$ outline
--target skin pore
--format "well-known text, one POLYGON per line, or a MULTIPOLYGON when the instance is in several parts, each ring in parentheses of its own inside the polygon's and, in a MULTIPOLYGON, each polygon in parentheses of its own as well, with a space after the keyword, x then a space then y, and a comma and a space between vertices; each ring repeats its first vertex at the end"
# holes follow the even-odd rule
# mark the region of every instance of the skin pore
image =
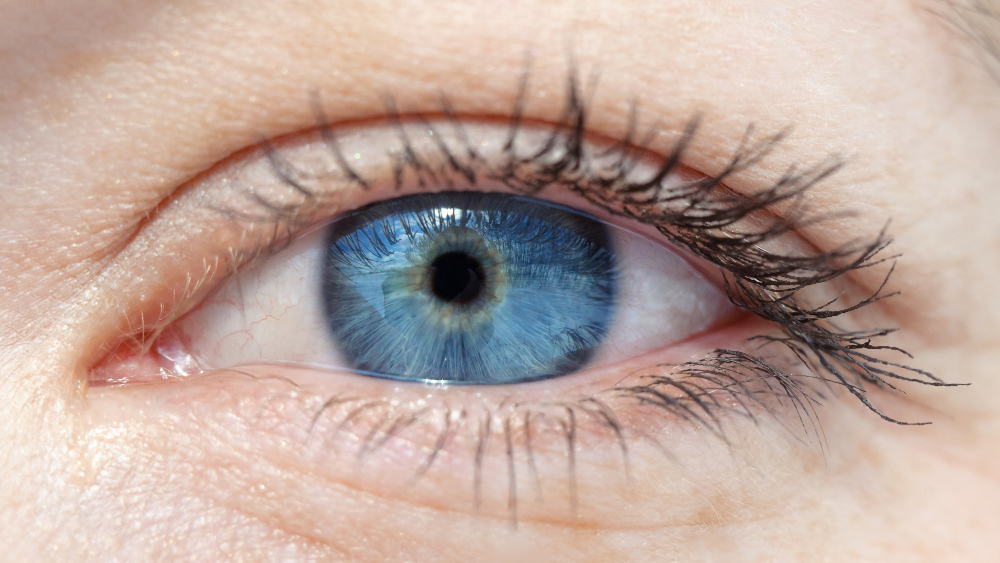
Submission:
MULTIPOLYGON (((1000 301, 994 287, 1000 273, 1000 158, 1000 93, 975 44, 940 16, 948 5, 927 0, 577 1, 516 2, 283 0, 251 1, 8 0, 0 4, 0 305, 0 559, 7 561, 964 561, 993 561, 1000 550, 1000 394, 1000 301), (685 167, 709 176, 722 170, 752 123, 758 139, 792 128, 766 159, 727 182, 728 189, 749 193, 770 187, 796 162, 809 167, 837 155, 846 165, 804 195, 812 214, 838 214, 798 229, 799 244, 820 250, 875 236, 888 222, 896 265, 888 288, 901 294, 857 313, 854 328, 901 327, 883 342, 911 352, 911 364, 961 388, 900 384, 906 394, 871 391, 879 410, 901 420, 934 424, 902 427, 882 420, 841 389, 830 392, 815 411, 819 431, 803 433, 787 405, 753 421, 733 416, 725 443, 694 425, 634 408, 617 412, 632 434, 627 471, 612 435, 581 423, 569 472, 565 444, 556 431, 538 435, 534 486, 522 434, 498 420, 477 463, 478 390, 413 388, 357 375, 265 366, 154 385, 87 387, 88 372, 134 327, 168 323, 230 274, 232 251, 244 234, 203 204, 217 179, 248 160, 262 138, 294 144, 317 127, 316 92, 329 124, 356 127, 385 120, 387 94, 405 114, 442 114, 442 93, 463 120, 508 124, 528 52, 532 61, 524 112, 533 123, 557 123, 566 105, 567 74, 575 68, 586 91, 590 74, 600 73, 587 110, 587 133, 603 140, 623 137, 634 99, 640 108, 639 131, 659 126, 641 145, 653 154, 667 155, 693 114, 702 124, 684 156, 685 167), (426 418, 359 464, 359 445, 383 411, 355 412, 347 401, 313 418, 330 397, 380 398, 468 407, 465 421, 426 418), (443 420, 462 429, 429 467, 423 468, 443 420), (511 483, 517 481, 517 519, 511 520, 511 483), (204 280, 204 292, 189 291, 192 280, 204 280)), ((582 374, 488 395, 484 403, 552 400, 617 377, 582 374)), ((755 329, 726 327, 670 352, 680 362, 716 347, 735 347, 755 329)), ((852 272, 836 290, 867 296, 880 286, 887 269, 875 267, 852 272)))

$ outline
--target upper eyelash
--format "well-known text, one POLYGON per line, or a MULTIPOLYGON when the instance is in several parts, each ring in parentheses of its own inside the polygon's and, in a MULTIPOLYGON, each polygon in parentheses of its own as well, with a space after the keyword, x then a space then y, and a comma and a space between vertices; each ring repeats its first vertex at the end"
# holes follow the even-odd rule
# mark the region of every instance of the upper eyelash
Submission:
MULTIPOLYGON (((524 71, 509 118, 507 140, 500 163, 487 163, 469 142, 458 114, 443 95, 440 111, 461 142, 458 152, 432 134, 443 163, 437 168, 421 158, 406 133, 404 122, 412 119, 434 132, 433 126, 424 114, 402 115, 391 97, 386 99, 386 117, 397 128, 402 149, 395 158, 392 173, 397 191, 409 171, 420 185, 454 186, 457 177, 473 186, 481 176, 499 182, 517 192, 531 196, 553 185, 568 189, 611 214, 654 226, 665 238, 722 269, 731 302, 782 328, 781 336, 760 335, 755 340, 783 345, 811 374, 793 375, 762 359, 737 350, 718 349, 702 360, 676 366, 673 377, 652 376, 642 385, 616 389, 645 402, 652 401, 688 420, 700 411, 709 418, 700 422, 711 426, 715 417, 709 404, 721 405, 715 396, 707 403, 678 382, 687 379, 701 390, 727 394, 745 408, 745 400, 768 407, 746 381, 762 381, 774 397, 789 399, 802 420, 813 419, 811 406, 823 398, 822 385, 844 387, 873 412, 891 423, 909 424, 881 412, 867 397, 867 387, 897 390, 891 379, 935 386, 951 386, 930 373, 871 355, 880 350, 911 356, 903 350, 875 342, 898 329, 887 328, 853 331, 838 328, 833 320, 896 294, 884 292, 895 264, 876 291, 850 306, 830 310, 833 301, 816 306, 801 296, 806 289, 856 271, 898 258, 884 254, 891 241, 884 230, 870 240, 858 240, 809 255, 780 254, 767 250, 763 244, 829 216, 809 218, 801 195, 842 168, 844 162, 835 156, 802 170, 793 165, 767 189, 746 195, 727 190, 725 181, 763 161, 788 136, 788 129, 754 142, 752 124, 720 173, 673 187, 661 182, 680 167, 699 127, 700 116, 693 116, 652 177, 640 182, 630 178, 646 139, 652 138, 653 128, 637 140, 638 106, 633 101, 625 133, 604 152, 618 157, 602 168, 594 168, 582 149, 587 133, 587 105, 582 99, 576 71, 569 72, 565 106, 540 149, 519 156, 516 141, 524 125, 523 116, 530 72, 524 71), (734 228, 749 217, 759 220, 779 203, 787 204, 783 213, 770 216, 758 230, 734 228), (663 400, 661 389, 678 386, 684 398, 694 404, 694 412, 689 406, 663 400)), ((288 164, 268 141, 260 144, 278 178, 304 197, 303 205, 281 205, 256 197, 266 215, 251 218, 285 226, 291 235, 306 206, 322 207, 322 194, 306 185, 313 176, 288 164)), ((348 165, 316 94, 314 102, 319 131, 347 181, 368 190, 371 184, 348 165)), ((228 215, 248 219, 247 214, 226 210, 228 215)))
MULTIPOLYGON (((653 226, 665 237, 720 267, 725 274, 727 293, 734 304, 782 327, 784 336, 761 335, 750 339, 782 344, 821 381, 842 386, 882 419, 901 425, 922 425, 930 422, 904 422, 886 415, 867 399, 865 384, 898 390, 889 380, 914 382, 932 386, 954 386, 925 371, 873 356, 869 352, 880 350, 893 351, 912 359, 910 354, 898 347, 875 344, 873 340, 899 330, 891 327, 849 332, 837 327, 831 320, 897 294, 883 292, 895 267, 894 263, 876 291, 853 305, 829 310, 834 301, 814 306, 798 297, 804 289, 895 258, 882 256, 891 242, 884 229, 870 241, 851 241, 833 249, 806 256, 775 254, 760 245, 803 226, 807 209, 801 203, 801 195, 842 168, 843 162, 835 157, 800 172, 794 164, 769 188, 746 196, 720 190, 726 179, 762 161, 788 133, 787 129, 755 144, 750 143, 754 128, 751 124, 727 166, 717 175, 676 188, 658 184, 682 163, 684 153, 694 137, 701 119, 695 115, 651 181, 643 183, 629 182, 628 150, 624 150, 614 175, 592 182, 565 182, 553 177, 547 181, 561 184, 613 215, 624 216, 653 226), (745 218, 791 199, 793 206, 757 232, 743 232, 728 228, 745 218), (680 201, 679 210, 662 205, 680 201)), ((714 358, 681 365, 679 371, 689 376, 703 376, 707 365, 725 366, 758 375, 762 371, 781 381, 781 391, 790 397, 798 410, 805 392, 792 376, 742 353, 730 350, 715 350, 714 358)), ((565 112, 557 127, 569 127, 573 138, 567 144, 579 146, 586 129, 586 106, 579 101, 577 82, 571 73, 565 112)), ((578 170, 580 151, 567 150, 560 165, 549 165, 549 170, 578 170)), ((633 108, 625 135, 617 145, 631 148, 636 112, 633 108)), ((545 188, 545 183, 527 186, 529 193, 545 188)), ((653 391, 640 385, 633 390, 640 393, 653 391)), ((661 378, 654 378, 653 386, 668 383, 661 378)), ((519 101, 512 124, 519 121, 519 101)), ((518 98, 522 99, 526 90, 523 82, 518 98)))

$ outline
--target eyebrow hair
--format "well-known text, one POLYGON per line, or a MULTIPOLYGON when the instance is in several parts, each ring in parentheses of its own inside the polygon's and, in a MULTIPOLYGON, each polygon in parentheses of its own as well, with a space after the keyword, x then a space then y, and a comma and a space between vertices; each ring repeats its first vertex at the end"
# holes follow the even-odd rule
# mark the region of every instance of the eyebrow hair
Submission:
POLYGON ((973 45, 980 61, 997 82, 1000 83, 1000 0, 936 0, 937 5, 942 9, 931 8, 930 10, 967 38, 973 45))

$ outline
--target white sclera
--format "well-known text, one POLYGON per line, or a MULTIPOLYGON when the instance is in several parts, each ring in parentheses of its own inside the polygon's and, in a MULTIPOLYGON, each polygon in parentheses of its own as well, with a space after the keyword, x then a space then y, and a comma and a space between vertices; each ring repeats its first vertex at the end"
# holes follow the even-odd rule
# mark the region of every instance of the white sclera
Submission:
POLYGON ((736 309, 721 290, 711 283, 689 263, 673 251, 640 235, 618 228, 612 227, 619 273, 616 313, 605 343, 591 365, 607 364, 636 357, 681 341, 710 328, 734 313, 736 309))
MULTIPOLYGON (((296 364, 338 369, 347 368, 326 328, 321 291, 321 263, 324 253, 324 232, 316 231, 275 255, 243 270, 179 322, 178 327, 191 353, 203 369, 221 369, 254 364, 296 364)), ((614 316, 604 342, 588 367, 596 367, 638 357, 707 330, 733 314, 735 309, 723 292, 704 278, 695 268, 673 251, 640 235, 612 226, 611 230, 619 272, 618 293, 614 316)))
POLYGON ((303 237, 287 248, 263 261, 243 269, 193 311, 180 320, 178 327, 192 355, 203 369, 221 369, 245 365, 272 363, 306 364, 333 367, 344 366, 328 333, 320 290, 320 269, 324 251, 324 236, 321 230, 303 237))

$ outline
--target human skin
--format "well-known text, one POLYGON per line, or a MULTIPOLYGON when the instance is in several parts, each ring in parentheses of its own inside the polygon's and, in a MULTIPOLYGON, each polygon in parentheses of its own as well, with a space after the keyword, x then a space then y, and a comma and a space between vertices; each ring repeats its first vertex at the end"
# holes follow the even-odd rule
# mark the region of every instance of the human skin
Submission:
MULTIPOLYGON (((0 476, 0 559, 7 561, 299 561, 995 561, 1000 550, 1000 426, 1000 302, 994 284, 1000 277, 1000 88, 980 62, 976 47, 941 17, 942 5, 914 0, 599 2, 349 2, 314 0, 147 2, 46 0, 0 3, 0 288, 0 476), (330 124, 380 119, 388 92, 406 113, 439 112, 443 92, 463 119, 506 119, 531 52, 527 114, 542 123, 559 120, 569 67, 601 75, 588 111, 588 133, 613 139, 623 135, 632 98, 640 102, 644 126, 659 119, 662 131, 644 146, 664 155, 691 114, 701 113, 703 123, 684 164, 708 175, 722 168, 751 122, 765 132, 794 129, 766 160, 729 186, 736 191, 766 188, 790 166, 842 154, 847 166, 807 192, 811 213, 849 213, 799 229, 801 238, 820 250, 876 234, 889 220, 896 262, 889 289, 902 293, 872 307, 857 322, 902 328, 886 341, 914 354, 908 363, 959 387, 902 384, 907 395, 873 391, 880 410, 900 420, 934 424, 908 427, 884 421, 847 394, 835 391, 815 412, 823 436, 797 434, 778 423, 792 412, 763 413, 754 423, 734 416, 728 444, 670 418, 622 414, 672 453, 635 442, 627 481, 610 444, 596 436, 576 443, 576 507, 569 509, 564 452, 542 451, 538 470, 547 495, 535 500, 521 456, 520 514, 512 521, 502 433, 483 455, 481 504, 474 506, 470 449, 456 443, 419 479, 410 479, 421 463, 419 438, 393 443, 359 467, 348 439, 316 439, 303 429, 318 403, 339 393, 395 393, 355 375, 283 370, 280 379, 209 373, 191 381, 88 388, 88 374, 139 315, 184 305, 183 280, 227 248, 226 233, 206 226, 212 217, 185 203, 209 170, 225 169, 231 156, 261 140, 311 130, 318 121, 310 96, 319 92, 330 124)), ((886 270, 853 271, 850 282, 862 293, 878 288, 886 270)), ((511 390, 520 398, 565 392, 565 383, 511 390)), ((438 389, 431 400, 465 401, 467 390, 438 389)))

